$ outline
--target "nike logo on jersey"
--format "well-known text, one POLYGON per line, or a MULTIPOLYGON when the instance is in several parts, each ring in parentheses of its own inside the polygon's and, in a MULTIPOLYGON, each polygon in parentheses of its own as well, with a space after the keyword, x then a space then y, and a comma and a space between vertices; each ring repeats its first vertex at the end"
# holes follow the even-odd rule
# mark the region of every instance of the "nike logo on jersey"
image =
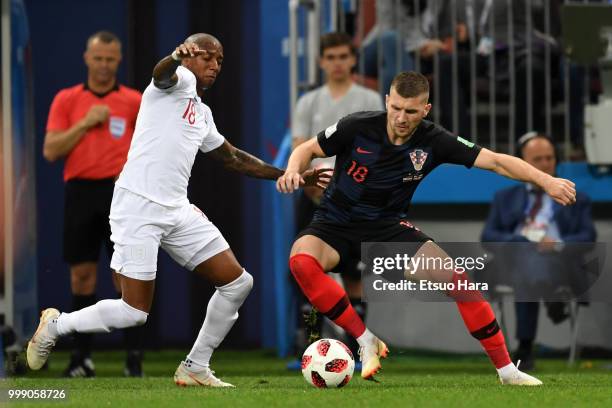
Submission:
POLYGON ((359 146, 356 150, 357 153, 364 154, 372 154, 373 152, 365 150, 360 147, 359 146))

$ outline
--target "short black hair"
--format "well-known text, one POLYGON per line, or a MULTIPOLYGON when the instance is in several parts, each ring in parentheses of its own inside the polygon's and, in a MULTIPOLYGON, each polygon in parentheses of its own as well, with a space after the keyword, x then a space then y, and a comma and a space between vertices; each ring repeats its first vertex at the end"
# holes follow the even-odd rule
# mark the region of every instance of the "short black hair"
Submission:
POLYGON ((119 38, 113 33, 109 31, 103 31, 99 31, 93 34, 89 37, 86 44, 87 49, 94 40, 98 40, 103 43, 108 44, 113 42, 117 42, 121 47, 121 42, 119 38))
POLYGON ((425 76, 415 71, 405 71, 407 72, 402 72, 395 76, 391 84, 391 88, 394 88, 401 97, 406 98, 416 97, 425 93, 429 94, 429 82, 425 76))
POLYGON ((350 50, 351 54, 356 55, 356 50, 351 37, 347 33, 341 32, 331 32, 326 34, 325 34, 320 37, 320 56, 323 56, 323 54, 326 49, 341 46, 348 46, 350 50))

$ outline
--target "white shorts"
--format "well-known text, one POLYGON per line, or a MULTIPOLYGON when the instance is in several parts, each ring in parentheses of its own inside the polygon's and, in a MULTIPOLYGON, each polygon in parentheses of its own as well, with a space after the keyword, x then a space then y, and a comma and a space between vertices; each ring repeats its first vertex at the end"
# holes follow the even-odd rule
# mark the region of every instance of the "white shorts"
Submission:
POLYGON ((223 251, 229 249, 229 245, 215 225, 195 205, 188 203, 179 207, 166 207, 123 188, 115 186, 110 213, 111 240, 114 244, 114 251, 111 262, 111 268, 125 276, 140 280, 154 280, 156 275, 158 249, 160 245, 174 260, 187 269, 192 270, 202 262, 223 251))

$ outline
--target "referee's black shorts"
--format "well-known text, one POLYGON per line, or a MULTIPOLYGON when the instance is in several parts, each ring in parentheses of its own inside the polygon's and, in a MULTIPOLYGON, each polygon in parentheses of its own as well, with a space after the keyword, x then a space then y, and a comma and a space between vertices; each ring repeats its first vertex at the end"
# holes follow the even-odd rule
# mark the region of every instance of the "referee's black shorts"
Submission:
POLYGON ((110 239, 110 231, 109 216, 114 187, 114 178, 96 180, 74 179, 67 181, 65 188, 64 221, 64 232, 63 236, 64 244, 63 253, 65 261, 71 265, 86 262, 98 262, 101 244, 103 243, 110 257, 112 255, 113 245, 110 239))
POLYGON ((321 239, 337 251, 340 256, 339 264, 335 269, 344 269, 353 259, 361 259, 361 242, 424 242, 434 240, 406 220, 393 220, 371 221, 339 223, 337 222, 313 220, 307 227, 298 234, 297 238, 307 235, 312 235, 321 239))

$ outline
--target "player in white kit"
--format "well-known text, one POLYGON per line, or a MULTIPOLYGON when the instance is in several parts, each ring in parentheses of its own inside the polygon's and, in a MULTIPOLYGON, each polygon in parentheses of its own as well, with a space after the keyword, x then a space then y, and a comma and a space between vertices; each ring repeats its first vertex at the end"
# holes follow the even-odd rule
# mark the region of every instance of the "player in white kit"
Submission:
MULTIPOLYGON (((110 216, 114 253, 110 264, 121 282, 122 299, 107 299, 73 313, 61 313, 56 309, 44 310, 37 330, 28 345, 27 358, 30 368, 37 370, 43 366, 58 337, 77 332, 85 333, 102 332, 145 324, 152 303, 157 265, 157 254, 160 246, 185 268, 196 271, 215 285, 216 290, 209 302, 205 319, 196 341, 186 359, 179 364, 174 376, 175 383, 182 386, 197 385, 216 387, 233 387, 215 377, 209 366, 211 356, 238 318, 238 310, 251 290, 254 279, 238 262, 221 233, 198 208, 188 202, 187 195, 188 180, 198 149, 223 163, 225 167, 253 177, 275 180, 285 172, 268 164, 234 147, 217 131, 210 108, 200 100, 205 90, 212 85, 220 71, 223 58, 223 47, 216 38, 208 34, 194 34, 155 66, 151 83, 144 92, 127 162, 115 186, 110 216)), ((308 171, 303 174, 303 185, 324 185, 330 176, 324 171, 308 171)))

